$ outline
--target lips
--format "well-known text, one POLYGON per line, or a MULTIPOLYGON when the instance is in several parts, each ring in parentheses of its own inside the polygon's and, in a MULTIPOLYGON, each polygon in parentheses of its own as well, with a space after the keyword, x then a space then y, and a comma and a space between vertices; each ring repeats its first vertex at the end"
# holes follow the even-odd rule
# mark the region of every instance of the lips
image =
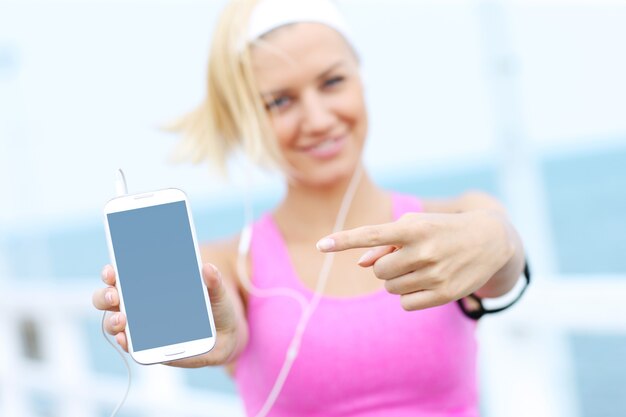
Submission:
POLYGON ((340 136, 332 137, 321 141, 309 146, 303 147, 300 150, 309 156, 319 159, 329 159, 334 157, 339 154, 345 145, 347 136, 345 134, 340 136))

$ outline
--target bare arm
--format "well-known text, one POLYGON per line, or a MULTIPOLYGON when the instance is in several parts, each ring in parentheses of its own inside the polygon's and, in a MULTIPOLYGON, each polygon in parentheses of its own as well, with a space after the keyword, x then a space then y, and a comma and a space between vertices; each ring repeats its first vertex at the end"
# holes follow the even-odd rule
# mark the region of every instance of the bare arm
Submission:
POLYGON ((402 307, 410 311, 442 305, 475 294, 484 297, 497 297, 506 293, 514 286, 522 270, 524 261, 523 249, 519 236, 509 221, 501 204, 494 198, 479 192, 470 192, 449 200, 428 200, 424 202, 425 212, 406 213, 399 220, 388 223, 364 226, 331 234, 318 242, 318 249, 324 252, 347 250, 357 248, 372 248, 361 257, 358 264, 363 267, 372 267, 376 277, 384 281, 388 292, 399 295, 402 307))

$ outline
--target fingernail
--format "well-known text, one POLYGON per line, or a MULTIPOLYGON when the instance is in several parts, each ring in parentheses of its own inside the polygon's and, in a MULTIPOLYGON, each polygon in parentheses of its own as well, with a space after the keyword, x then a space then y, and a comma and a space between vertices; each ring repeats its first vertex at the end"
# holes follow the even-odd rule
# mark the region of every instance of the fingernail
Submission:
POLYGON ((117 326, 119 324, 120 320, 119 314, 115 314, 111 317, 111 321, 113 325, 117 326))
POLYGON ((363 254, 360 258, 357 263, 360 264, 369 262, 372 258, 372 256, 374 252, 373 250, 369 250, 363 254))
POLYGON ((107 302, 109 305, 113 305, 113 295, 111 291, 109 291, 105 293, 105 298, 107 302))
POLYGON ((218 283, 221 283, 222 279, 221 273, 218 268, 214 265, 210 263, 208 263, 218 280, 218 283))
POLYGON ((316 245, 317 249, 321 251, 326 251, 334 249, 335 245, 335 241, 333 239, 329 238, 324 238, 320 240, 319 240, 316 245))
POLYGON ((106 281, 108 274, 108 266, 105 266, 102 271, 101 274, 102 280, 105 281, 106 281))
POLYGON ((214 274, 218 277, 221 277, 221 273, 218 268, 214 265, 210 263, 209 264, 213 270, 214 274))

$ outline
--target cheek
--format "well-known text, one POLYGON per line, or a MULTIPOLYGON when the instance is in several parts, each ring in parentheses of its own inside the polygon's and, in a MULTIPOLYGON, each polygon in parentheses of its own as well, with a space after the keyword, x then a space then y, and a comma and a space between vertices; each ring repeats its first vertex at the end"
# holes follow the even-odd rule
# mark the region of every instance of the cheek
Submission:
POLYGON ((298 127, 297 121, 295 115, 290 113, 283 114, 278 114, 271 116, 270 114, 270 121, 275 135, 281 148, 288 147, 294 140, 297 137, 298 127))
POLYGON ((349 119, 356 123, 361 123, 365 122, 366 115, 365 100, 362 89, 359 84, 355 82, 345 91, 341 98, 342 104, 342 112, 345 119, 349 119))
POLYGON ((364 137, 358 139, 364 140, 367 128, 367 113, 363 97, 359 94, 354 94, 351 98, 349 105, 344 113, 345 120, 350 123, 357 134, 364 137))

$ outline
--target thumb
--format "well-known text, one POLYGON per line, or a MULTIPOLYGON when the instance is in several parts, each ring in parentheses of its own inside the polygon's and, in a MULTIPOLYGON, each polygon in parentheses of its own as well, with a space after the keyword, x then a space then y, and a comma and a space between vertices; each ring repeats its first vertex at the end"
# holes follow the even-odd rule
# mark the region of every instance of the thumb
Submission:
POLYGON ((238 325, 235 312, 233 308, 233 304, 228 291, 227 286, 222 277, 217 267, 210 263, 204 263, 202 270, 203 279, 208 291, 211 307, 215 321, 216 328, 217 332, 231 330, 238 325))
POLYGON ((213 307, 223 302, 227 297, 226 290, 219 270, 212 263, 205 263, 202 268, 202 273, 203 279, 209 293, 210 302, 213 307))

